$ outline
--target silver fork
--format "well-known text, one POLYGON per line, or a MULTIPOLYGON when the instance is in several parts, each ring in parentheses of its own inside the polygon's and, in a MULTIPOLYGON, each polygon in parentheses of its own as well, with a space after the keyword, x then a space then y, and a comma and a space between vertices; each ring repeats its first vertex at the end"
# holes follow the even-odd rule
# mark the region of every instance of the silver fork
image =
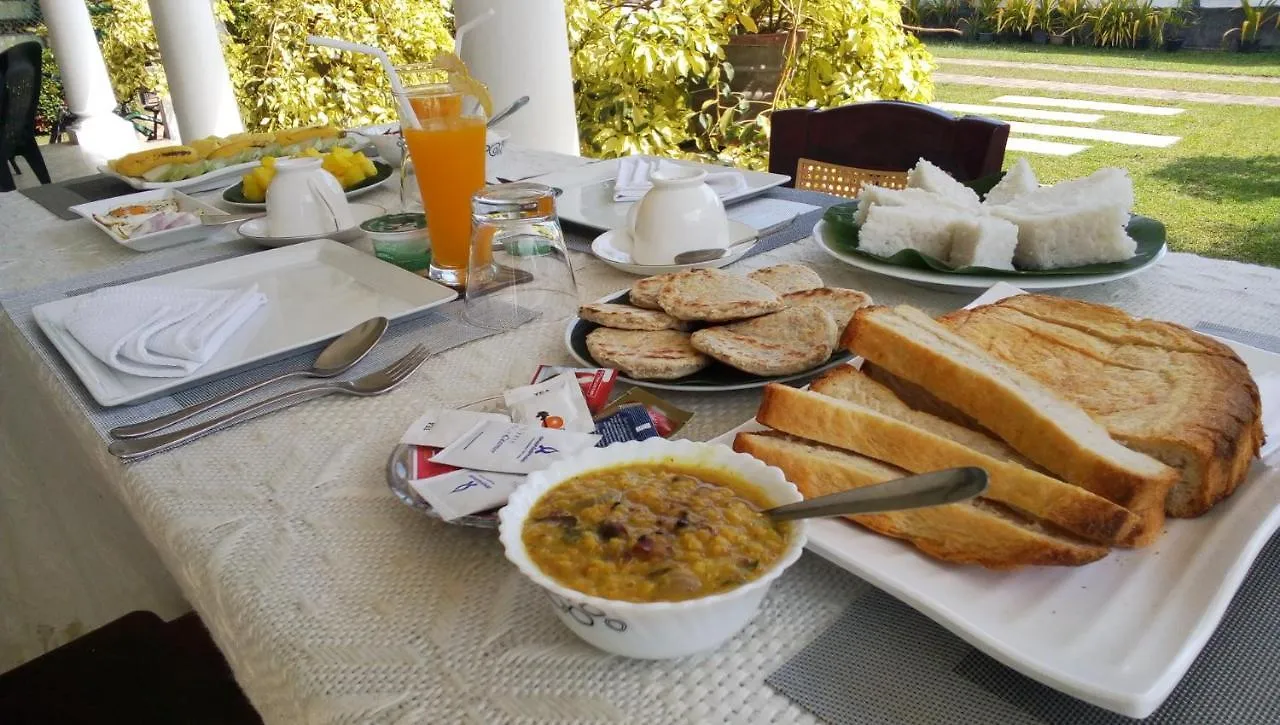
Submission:
POLYGON ((108 448, 110 453, 125 461, 135 460, 176 447, 196 438, 297 404, 337 393, 359 396, 373 396, 388 392, 406 379, 421 366, 430 355, 424 346, 418 344, 408 354, 384 368, 352 381, 334 381, 312 385, 277 395, 205 422, 169 433, 112 442, 108 448))

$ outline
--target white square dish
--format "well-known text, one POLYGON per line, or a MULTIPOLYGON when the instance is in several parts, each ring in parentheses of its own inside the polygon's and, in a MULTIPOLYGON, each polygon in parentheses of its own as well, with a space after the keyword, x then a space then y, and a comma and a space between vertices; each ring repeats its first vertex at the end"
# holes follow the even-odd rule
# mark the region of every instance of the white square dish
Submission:
MULTIPOLYGON (((614 202, 613 195, 619 160, 610 159, 567 170, 530 178, 525 180, 560 188, 563 192, 556 200, 557 214, 562 220, 603 231, 625 228, 628 210, 633 206, 633 202, 614 202)), ((787 182, 790 177, 779 174, 746 170, 739 170, 746 182, 747 189, 722 198, 726 206, 756 196, 787 182)), ((726 167, 678 159, 677 164, 703 169, 709 172, 722 172, 730 169, 726 167)))
MULTIPOLYGON (((1117 549, 1098 562, 1079 567, 1029 567, 1007 573, 940 562, 895 539, 877 535, 850 522, 836 519, 816 520, 811 526, 808 548, 905 602, 994 659, 1044 684, 1085 701, 1130 717, 1145 718, 1165 701, 1213 633, 1257 555, 1280 525, 1280 470, 1264 462, 1277 446, 1275 441, 1264 450, 1237 491, 1199 519, 1168 519, 1164 535, 1152 546, 1137 550, 1117 549)), ((1247 364, 1257 380, 1280 377, 1280 355, 1223 339, 1247 364)), ((986 304, 1021 292, 1010 284, 998 284, 969 306, 986 304)), ((1264 426, 1274 439, 1280 415, 1274 400, 1263 402, 1264 426)), ((737 431, 764 429, 752 420, 714 440, 730 446, 737 431)))
POLYGON ((256 283, 268 301, 204 366, 186 378, 143 378, 115 371, 91 355, 67 332, 62 322, 76 303, 76 296, 46 303, 32 309, 34 319, 99 404, 108 407, 152 399, 198 383, 267 362, 338 335, 362 321, 381 315, 393 321, 446 303, 458 297, 455 291, 334 241, 323 239, 232 258, 131 283, 135 285, 160 285, 208 289, 229 289, 256 283))
POLYGON ((223 210, 204 203, 175 189, 155 189, 138 193, 90 202, 69 207, 71 211, 86 219, 114 241, 130 249, 141 252, 157 250, 202 239, 217 231, 217 228, 198 224, 122 239, 111 229, 98 221, 94 215, 103 216, 113 209, 127 205, 171 199, 176 200, 179 210, 214 217, 228 214, 223 210))

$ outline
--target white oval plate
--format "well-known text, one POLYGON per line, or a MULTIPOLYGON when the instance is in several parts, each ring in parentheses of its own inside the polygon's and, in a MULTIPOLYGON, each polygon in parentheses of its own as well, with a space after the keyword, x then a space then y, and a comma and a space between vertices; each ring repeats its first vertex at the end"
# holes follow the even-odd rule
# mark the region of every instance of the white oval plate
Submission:
POLYGON ((607 230, 592 241, 591 250, 594 256, 614 268, 629 274, 644 276, 652 276, 699 268, 719 268, 735 262, 755 246, 742 243, 758 236, 759 232, 749 225, 730 220, 729 245, 742 244, 726 257, 707 262, 679 265, 643 265, 633 262, 629 252, 618 246, 619 238, 629 234, 624 230, 607 230))
POLYGON ((349 206, 355 222, 354 227, 334 232, 299 236, 273 237, 267 231, 267 221, 265 216, 247 220, 240 224, 237 230, 239 235, 262 246, 272 248, 288 246, 318 239, 328 239, 343 243, 348 243, 360 238, 364 233, 358 226, 367 220, 385 213, 383 207, 371 204, 354 203, 349 206))
POLYGON ((1023 289, 1032 290, 1058 289, 1099 284, 1115 281, 1138 274, 1157 264, 1168 251, 1167 244, 1144 265, 1113 273, 1074 275, 1028 276, 992 276, 944 273, 932 270, 923 270, 874 261, 861 255, 851 254, 840 249, 829 232, 830 226, 820 219, 811 232, 820 248, 833 258, 854 267, 921 286, 946 291, 966 290, 982 292, 999 283, 1013 284, 1023 289))

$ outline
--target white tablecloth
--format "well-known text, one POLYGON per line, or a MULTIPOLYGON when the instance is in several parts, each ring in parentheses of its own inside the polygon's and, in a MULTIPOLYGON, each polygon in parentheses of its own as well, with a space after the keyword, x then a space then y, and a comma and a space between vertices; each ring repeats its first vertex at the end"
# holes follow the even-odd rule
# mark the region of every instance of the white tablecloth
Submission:
MULTIPOLYGON (((452 526, 426 519, 393 499, 382 477, 387 454, 404 428, 428 405, 461 403, 494 394, 541 362, 569 362, 558 330, 527 329, 470 344, 433 359, 401 389, 376 399, 328 399, 287 410, 127 467, 113 460, 6 318, 0 322, 0 412, 5 432, 0 438, 0 557, 7 562, 0 575, 0 669, 29 656, 33 636, 56 642, 135 607, 151 608, 169 616, 182 608, 179 590, 206 622, 246 692, 267 722, 813 722, 811 716, 764 684, 764 677, 830 624, 865 583, 808 554, 774 586, 760 615, 747 631, 713 654, 672 662, 640 662, 611 657, 587 647, 557 622, 542 596, 506 562, 493 532, 452 526)), ((1138 277, 1065 294, 1184 324, 1211 321, 1271 332, 1280 316, 1280 270, 1171 253, 1158 267, 1138 277)), ((60 222, 17 193, 0 196, 0 216, 6 227, 0 289, 17 289, 103 267, 132 256, 83 222, 60 222)), ((853 270, 831 260, 808 239, 736 265, 741 271, 786 260, 814 265, 829 284, 863 289, 882 303, 910 303, 936 313, 963 305, 970 297, 913 287, 853 270)), ((698 414, 686 432, 690 438, 710 438, 753 414, 756 392, 671 396, 698 414)), ((634 280, 584 256, 574 255, 585 299, 623 288, 634 280)), ((513 149, 509 175, 518 175, 518 152, 513 149)), ((394 204, 387 191, 374 201, 394 204)))

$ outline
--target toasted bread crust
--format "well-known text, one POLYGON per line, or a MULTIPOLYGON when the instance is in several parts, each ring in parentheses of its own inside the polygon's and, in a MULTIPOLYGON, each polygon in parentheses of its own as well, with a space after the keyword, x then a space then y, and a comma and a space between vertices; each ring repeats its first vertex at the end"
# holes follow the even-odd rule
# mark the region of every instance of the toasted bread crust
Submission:
POLYGON ((1136 319, 1121 311, 1101 305, 1038 295, 1018 295, 995 304, 945 315, 940 321, 993 356, 1033 377, 1056 394, 1080 406, 1103 425, 1114 438, 1179 470, 1180 479, 1166 499, 1167 514, 1180 517, 1198 516, 1234 491, 1245 476, 1263 441, 1260 395, 1246 365, 1227 345, 1176 324, 1136 319))
POLYGON ((872 306, 858 310, 841 343, 894 374, 925 387, 976 420, 1028 458, 1067 481, 1083 487, 1129 509, 1144 520, 1135 545, 1146 545, 1159 536, 1163 522, 1165 497, 1178 477, 1175 471, 1150 457, 1123 447, 1076 405, 1062 400, 1035 379, 1012 368, 913 308, 872 306))
MULTIPOLYGON (((846 517, 877 533, 905 540, 932 557, 953 563, 976 564, 994 569, 1007 569, 1028 565, 1083 565, 1104 557, 1109 549, 1021 525, 1015 518, 1005 517, 985 506, 962 503, 913 510, 846 517)), ((844 451, 828 448, 814 443, 768 433, 741 433, 735 439, 733 448, 781 468, 807 499, 874 484, 904 475, 905 471, 844 451)))
MULTIPOLYGON (((1014 461, 993 456, 871 408, 827 395, 774 384, 767 386, 756 418, 762 423, 783 432, 852 451, 918 473, 960 466, 976 466, 987 471, 990 485, 984 497, 1061 528, 1083 538, 1104 544, 1129 545, 1138 541, 1142 520, 1122 507, 1085 490, 1031 470, 1014 461)), ((865 385, 878 385, 864 378, 865 385)), ((937 424, 948 425, 945 421, 934 419, 937 424)))

